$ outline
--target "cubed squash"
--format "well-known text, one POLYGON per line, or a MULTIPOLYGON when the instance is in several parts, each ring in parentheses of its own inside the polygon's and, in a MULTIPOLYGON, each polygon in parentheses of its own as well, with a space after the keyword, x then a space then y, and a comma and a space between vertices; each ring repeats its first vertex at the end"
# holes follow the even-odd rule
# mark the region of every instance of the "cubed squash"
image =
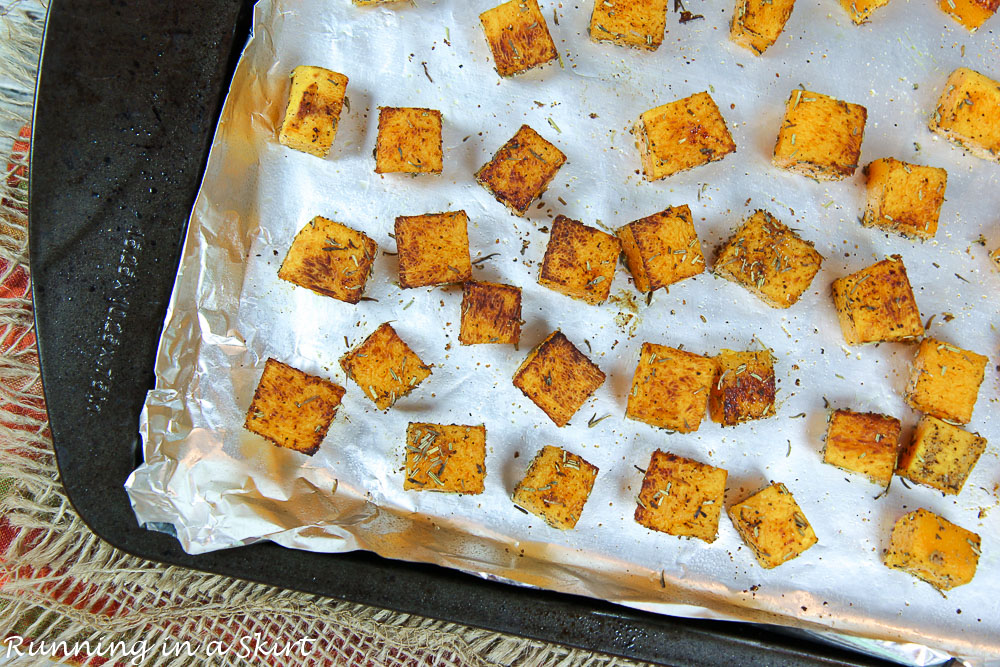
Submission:
POLYGON ((917 410, 951 422, 966 424, 970 421, 978 396, 979 389, 983 381, 988 358, 984 356, 932 338, 924 338, 920 344, 915 357, 906 394, 906 402, 917 410))
POLYGON ((539 274, 538 283, 567 296, 581 300, 592 305, 603 303, 609 294, 621 248, 618 237, 560 215, 552 222, 550 235, 539 274))
POLYGON ((376 173, 408 173, 412 174, 429 173, 440 174, 443 168, 441 111, 423 108, 379 107, 378 133, 375 151, 376 173))
POLYGON ((511 0, 484 12, 479 17, 483 27, 487 41, 494 57, 496 71, 503 77, 510 77, 557 59, 559 55, 548 29, 545 19, 536 0, 511 0))
POLYGON ((853 345, 875 342, 911 340, 924 334, 924 329, 902 259, 898 254, 848 276, 836 280, 832 285, 833 298, 844 337, 847 343, 853 345))
POLYGON ((484 425, 449 425, 410 422, 407 427, 404 490, 422 490, 475 495, 484 491, 486 430, 484 425))
POLYGON ((963 67, 955 70, 949 77, 929 124, 931 130, 976 156, 987 160, 1000 161, 1000 83, 976 71, 963 67))
POLYGON ((929 415, 923 415, 919 421, 908 446, 903 449, 897 467, 897 474, 916 483, 932 487, 947 495, 958 495, 986 447, 987 441, 977 433, 973 433, 929 415))
POLYGON ((468 218, 464 210, 459 211, 410 216, 398 216, 395 221, 395 234, 398 256, 400 287, 409 288, 464 282, 471 279, 471 262, 467 229, 468 218))
POLYGON ((689 169, 722 159, 737 149, 718 106, 708 92, 702 92, 652 109, 642 114, 635 127, 635 133, 645 179, 650 181, 658 180, 689 169))
POLYGON ((312 66, 298 66, 293 71, 288 103, 278 137, 280 144, 320 157, 327 157, 336 134, 348 82, 348 76, 323 68, 312 66))
POLYGON ((591 492, 599 469, 579 456, 559 447, 544 446, 533 459, 523 479, 517 484, 511 497, 515 505, 543 519, 550 527, 562 530, 570 530, 576 526, 591 492))
POLYGON ((762 419, 774 416, 776 387, 773 353, 769 350, 737 351, 723 349, 714 357, 716 364, 716 376, 711 387, 709 403, 710 418, 723 426, 730 426, 752 420, 762 419))
POLYGON ((594 0, 594 7, 591 15, 590 32, 591 39, 597 42, 607 41, 618 45, 651 50, 656 50, 663 42, 666 23, 667 0, 594 0))
POLYGON ((717 363, 710 358, 678 349, 646 342, 642 346, 639 362, 634 373, 630 392, 627 401, 626 417, 653 426, 684 433, 696 431, 705 415, 717 363))
POLYGON ((398 399, 407 395, 427 377, 431 374, 431 369, 409 347, 398 335, 389 323, 383 323, 368 338, 340 359, 340 364, 348 377, 357 383, 367 397, 373 401, 380 410, 388 410, 398 399))
POLYGON ((730 29, 730 37, 733 42, 759 55, 763 54, 769 47, 773 45, 782 32, 793 10, 795 0, 737 0, 733 18, 730 29))
POLYGON ((839 0, 840 4, 848 13, 853 22, 860 25, 868 20, 874 11, 887 4, 890 0, 839 0))
POLYGON ((673 207, 629 223, 619 228, 617 232, 625 258, 625 262, 633 278, 636 289, 643 293, 650 292, 702 273, 705 269, 704 257, 693 223, 691 212, 687 204, 677 207, 673 207))
POLYGON ((636 522, 650 529, 676 536, 695 537, 711 544, 717 538, 719 519, 723 508, 727 474, 726 470, 656 449, 652 455, 644 476, 634 516, 636 522))
POLYGON ((981 553, 981 539, 979 535, 963 528, 926 509, 921 508, 901 516, 894 525, 891 535, 889 548, 885 553, 884 562, 887 567, 904 571, 930 584, 939 590, 947 590, 970 582, 975 575, 981 553))
POLYGON ((344 388, 328 380, 311 375, 274 359, 268 358, 245 419, 244 428, 265 438, 280 447, 291 449, 310 456, 316 453, 327 432, 345 392, 344 388))
POLYGON ((1000 0, 938 0, 938 5, 942 10, 968 29, 973 32, 983 25, 986 21, 994 15, 1000 7, 1000 0))
POLYGON ((522 125, 515 135, 498 150, 491 159, 475 173, 476 181, 514 213, 524 216, 532 202, 543 193, 560 168, 566 161, 566 156, 556 147, 527 125, 522 125))
POLYGON ((521 325, 521 288, 513 286, 488 282, 467 281, 463 286, 463 294, 459 340, 461 345, 484 344, 518 344, 521 325))
POLYGON ((777 167, 801 174, 818 181, 827 180, 841 180, 853 175, 858 166, 867 115, 866 107, 849 103, 818 93, 797 89, 790 94, 773 153, 772 163, 777 167))
POLYGON ((829 418, 824 455, 824 462, 848 471, 864 475, 873 482, 882 486, 888 486, 895 470, 901 442, 900 438, 901 424, 899 420, 890 416, 872 413, 861 413, 841 409, 833 412, 829 418))
POLYGON ((862 224, 869 227, 877 227, 909 237, 922 239, 933 238, 937 230, 941 207, 944 201, 947 181, 946 169, 909 164, 892 158, 883 158, 870 163, 865 170, 867 177, 867 203, 862 219, 862 224))
POLYGON ((514 375, 513 384, 542 410, 559 427, 564 426, 583 404, 605 380, 605 374, 569 341, 561 331, 556 330, 531 351, 514 375))
POLYGON ((359 303, 371 271, 378 248, 376 242, 363 233, 317 215, 298 232, 278 272, 279 278, 321 294, 349 303, 359 303))
POLYGON ((751 550, 763 568, 770 569, 782 564, 800 555, 819 541, 815 532, 791 494, 783 483, 773 483, 756 494, 741 502, 730 507, 729 514, 733 524, 743 541, 751 550))

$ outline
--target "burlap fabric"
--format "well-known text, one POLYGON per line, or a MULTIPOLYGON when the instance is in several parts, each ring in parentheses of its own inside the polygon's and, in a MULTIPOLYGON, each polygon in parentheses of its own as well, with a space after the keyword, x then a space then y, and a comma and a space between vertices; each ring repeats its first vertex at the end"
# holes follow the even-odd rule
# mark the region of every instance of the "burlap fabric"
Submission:
MULTIPOLYGON (((47 423, 34 338, 27 251, 27 146, 34 84, 46 8, 33 0, 0 4, 0 155, 11 155, 0 188, 0 524, 0 638, 20 637, 51 642, 65 641, 147 642, 152 648, 147 664, 193 665, 246 663, 237 656, 208 658, 203 654, 165 659, 156 648, 186 640, 196 647, 213 638, 229 642, 258 633, 269 639, 293 641, 303 637, 320 637, 306 657, 295 655, 274 662, 287 665, 485 665, 489 664, 628 665, 628 661, 424 618, 158 565, 119 552, 91 533, 71 508, 59 481, 47 423)), ((38 664, 39 658, 25 655, 10 664, 38 664)))

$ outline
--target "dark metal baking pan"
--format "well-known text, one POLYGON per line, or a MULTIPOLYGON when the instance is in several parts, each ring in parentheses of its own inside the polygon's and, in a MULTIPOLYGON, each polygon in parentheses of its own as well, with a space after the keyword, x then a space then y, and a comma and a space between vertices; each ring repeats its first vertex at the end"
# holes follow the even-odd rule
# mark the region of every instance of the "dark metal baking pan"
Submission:
POLYGON ((196 556, 186 554, 172 537, 138 527, 122 485, 140 457, 137 423, 146 390, 152 386, 154 355, 178 262, 182 240, 229 80, 250 29, 252 3, 238 0, 189 0, 183 3, 109 0, 54 0, 49 11, 37 95, 30 172, 30 253, 41 367, 58 464, 67 494, 82 519, 98 535, 120 549, 142 558, 624 656, 672 664, 880 664, 874 660, 763 626, 673 618, 642 613, 594 600, 489 582, 442 568, 387 560, 366 552, 331 555, 292 550, 268 543, 196 556))

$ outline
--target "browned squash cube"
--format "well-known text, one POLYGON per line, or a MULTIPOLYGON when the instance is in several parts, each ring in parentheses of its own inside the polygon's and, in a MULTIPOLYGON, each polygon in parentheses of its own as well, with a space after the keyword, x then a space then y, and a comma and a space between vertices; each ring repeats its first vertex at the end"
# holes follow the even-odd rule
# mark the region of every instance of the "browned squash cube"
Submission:
POLYGON ((377 328, 363 343, 347 353, 339 361, 347 376, 359 385, 367 397, 371 399, 380 410, 387 410, 398 400, 409 393, 431 373, 431 369, 416 355, 387 322, 377 328))
POLYGON ((957 495, 988 444, 985 438, 929 415, 923 415, 918 423, 908 447, 904 448, 898 463, 897 474, 914 482, 935 488, 948 495, 957 495))
POLYGON ((280 144, 320 157, 327 157, 336 134, 348 82, 347 76, 320 67, 308 66, 298 66, 293 71, 288 103, 278 137, 280 144))
POLYGON ((538 278, 539 284, 592 305, 603 303, 608 297, 621 248, 617 237, 561 215, 554 220, 538 278))
POLYGON ((912 238, 933 238, 936 234, 947 181, 947 173, 945 169, 910 164, 890 158, 873 161, 867 168, 867 205, 861 221, 865 226, 877 227, 912 238))
POLYGON ((605 380, 605 374, 572 344, 562 332, 557 329, 531 351, 514 375, 513 384, 540 408, 559 427, 564 426, 583 404, 605 380))
POLYGON ((899 255, 895 255, 860 271, 837 280, 832 285, 832 292, 842 331, 847 343, 853 345, 875 342, 909 340, 923 335, 924 329, 903 262, 899 255))
POLYGON ((921 508, 902 516, 895 524, 892 531, 889 548, 885 553, 884 562, 888 567, 901 570, 930 584, 940 590, 947 590, 970 582, 975 575, 981 551, 981 540, 979 535, 950 522, 928 510, 921 508))
POLYGON ((702 273, 705 269, 705 262, 688 205, 671 207, 647 217, 631 222, 617 230, 627 266, 632 275, 636 288, 641 292, 650 292, 702 273))
POLYGON ((459 340, 462 345, 497 343, 518 345, 521 323, 521 289, 513 286, 495 283, 471 281, 464 283, 459 340))
POLYGON ((407 108, 379 107, 378 133, 375 151, 376 173, 429 173, 440 174, 443 168, 442 153, 442 136, 441 113, 437 110, 421 108, 407 108))
POLYGON ((871 413, 859 413, 847 410, 835 410, 830 417, 825 444, 824 462, 848 471, 866 475, 872 482, 885 486, 889 484, 895 470, 900 447, 901 424, 899 420, 889 416, 871 413))
POLYGON ((906 395, 906 402, 919 411, 956 423, 967 424, 971 419, 988 361, 987 357, 932 338, 925 338, 921 342, 914 360, 906 395))
POLYGON ((773 45, 782 32, 793 10, 795 0, 737 0, 734 16, 731 24, 730 37, 733 42, 760 55, 773 45))
POLYGON ((972 32, 981 27, 983 23, 994 15, 1000 7, 1000 0, 938 0, 938 4, 941 9, 972 32))
POLYGON ((658 450, 653 453, 645 473, 634 516, 636 522, 650 529, 677 536, 695 537, 709 543, 714 542, 717 537, 719 520, 723 506, 727 474, 726 470, 658 450))
POLYGON ((1000 83, 976 71, 966 68, 958 68, 948 78, 945 89, 931 118, 929 128, 973 155, 987 160, 1000 161, 1000 83))
POLYGON ((718 160, 735 151, 736 147, 721 112, 708 92, 702 92, 652 109, 642 114, 637 122, 635 130, 645 179, 649 181, 659 180, 680 172, 718 160))
POLYGON ((705 414, 717 363, 713 359, 678 349, 646 342, 642 346, 639 362, 633 376, 632 386, 627 402, 626 417, 654 426, 684 433, 697 431, 705 414))
POLYGON ((711 388, 709 404, 710 417, 715 422, 727 427, 748 421, 772 417, 775 413, 775 396, 776 392, 773 356, 770 350, 735 351, 723 349, 715 357, 717 374, 711 388))
POLYGON ((479 16, 488 43, 493 54, 496 70, 502 77, 509 77, 557 59, 559 56, 546 24, 545 19, 536 0, 511 0, 484 12, 479 16))
POLYGON ((395 237, 397 245, 400 287, 409 288, 464 282, 471 279, 471 262, 467 229, 468 218, 464 210, 450 212, 397 217, 395 221, 395 237))
POLYGON ((344 388, 332 382, 309 374, 269 357, 267 361, 246 416, 244 427, 279 446, 297 451, 310 456, 316 453, 327 432, 345 392, 344 388))
POLYGON ((527 125, 522 125, 514 137, 501 147, 488 163, 479 169, 475 175, 477 182, 514 213, 523 216, 532 202, 543 193, 559 169, 566 162, 566 156, 527 125))
POLYGON ((761 566, 766 569, 771 569, 800 555, 818 541, 813 529, 793 497, 783 483, 773 483, 753 496, 731 507, 728 511, 734 526, 744 542, 751 549, 761 566))
POLYGON ((888 4, 889 0, 839 0, 844 9, 848 12, 853 22, 860 25, 868 20, 873 12, 883 6, 888 4))
POLYGON ((770 306, 777 308, 788 308, 796 303, 811 283, 821 266, 823 258, 814 248, 812 242, 801 239, 790 229, 766 211, 758 210, 743 224, 721 248, 716 258, 714 272, 719 276, 742 285, 770 306))
POLYGON ((448 425, 410 422, 407 428, 404 490, 422 490, 464 494, 480 494, 484 490, 485 466, 485 448, 486 426, 448 425))
POLYGON ((594 0, 594 8, 591 15, 590 30, 591 39, 597 42, 608 41, 619 45, 650 50, 656 50, 663 42, 666 23, 667 0, 594 0))
POLYGON ((786 105, 786 109, 775 147, 772 162, 777 167, 801 174, 816 180, 841 180, 854 174, 858 164, 867 116, 867 109, 860 105, 847 103, 818 93, 798 89, 793 91, 786 105))
POLYGON ((322 217, 317 216, 298 232, 278 272, 280 278, 323 295, 350 303, 359 303, 372 268, 377 250, 376 242, 363 233, 322 217))
POLYGON ((515 505, 542 518, 549 526, 562 530, 573 529, 579 520, 585 504, 588 499, 598 472, 598 468, 576 455, 554 446, 544 446, 536 455, 529 467, 524 478, 518 483, 511 497, 515 505))

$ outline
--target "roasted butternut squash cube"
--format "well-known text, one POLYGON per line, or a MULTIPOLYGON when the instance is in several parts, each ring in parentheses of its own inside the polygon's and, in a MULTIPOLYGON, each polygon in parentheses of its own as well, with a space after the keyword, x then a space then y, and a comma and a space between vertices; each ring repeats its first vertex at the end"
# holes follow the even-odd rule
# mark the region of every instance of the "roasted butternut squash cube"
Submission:
POLYGON ((694 226, 690 210, 687 204, 679 207, 671 207, 662 211, 627 224, 617 230, 627 266, 632 275, 637 291, 650 292, 702 273, 705 269, 704 257, 694 226))
POLYGON ((514 375, 513 384, 543 411, 559 427, 564 426, 583 404, 605 380, 605 374, 570 342, 561 331, 556 330, 531 351, 514 375))
POLYGON ((471 262, 467 228, 468 218, 464 210, 459 211, 410 216, 398 216, 395 221, 395 237, 397 246, 400 287, 411 288, 463 282, 471 279, 471 262))
POLYGON ((710 358, 670 347, 645 342, 642 347, 639 362, 634 373, 630 392, 627 401, 626 417, 654 426, 684 433, 697 431, 705 414, 717 362, 710 358))
POLYGON ((975 575, 981 553, 981 539, 979 535, 963 528, 926 509, 921 508, 904 515, 897 520, 891 533, 890 546, 884 556, 884 564, 891 568, 901 570, 930 584, 940 590, 947 590, 970 582, 975 575))
POLYGON ((818 93, 797 89, 790 95, 773 154, 772 163, 777 167, 801 174, 818 181, 829 180, 841 180, 854 174, 858 164, 867 116, 867 109, 860 105, 847 103, 818 93))
POLYGON ((885 5, 888 4, 889 0, 839 0, 841 5, 848 13, 853 22, 860 25, 868 20, 873 12, 885 5))
POLYGON ((1000 161, 1000 83, 976 71, 966 68, 958 68, 948 78, 945 89, 931 118, 929 125, 931 130, 976 156, 987 160, 1000 161))
POLYGON ((821 266, 823 258, 814 248, 812 242, 806 241, 766 211, 758 210, 737 229, 732 236, 720 249, 716 258, 714 272, 721 277, 741 285, 757 296, 769 306, 777 308, 788 308, 796 303, 811 283, 821 266))
POLYGON ((891 158, 884 158, 870 163, 865 170, 867 174, 867 204, 862 219, 862 224, 869 227, 877 227, 912 238, 933 238, 937 230, 941 206, 944 202, 947 174, 945 169, 910 164, 891 158))
POLYGON ((320 157, 327 157, 336 134, 349 77, 324 68, 311 66, 298 66, 293 71, 288 103, 278 138, 280 144, 320 157))
POLYGON ((763 54, 779 37, 793 10, 795 0, 737 0, 734 17, 731 23, 730 37, 733 42, 759 55, 763 54))
POLYGON ((621 248, 617 237, 561 215, 554 220, 539 275, 538 283, 560 293, 593 305, 603 303, 609 294, 621 248))
POLYGON ((317 215, 298 232, 278 272, 280 278, 323 295, 350 303, 359 303, 378 250, 376 242, 363 233, 317 215))
POLYGON ((447 425, 410 422, 407 427, 404 490, 421 490, 474 495, 483 493, 485 474, 485 451, 486 430, 484 425, 473 426, 465 425, 447 425))
POLYGON ((409 108, 379 107, 378 133, 375 151, 376 173, 408 173, 413 174, 428 173, 441 174, 443 167, 441 112, 437 110, 422 108, 409 108))
POLYGON ((914 360, 906 395, 906 402, 917 410, 951 422, 967 424, 971 419, 988 361, 987 357, 932 338, 925 338, 921 342, 914 360))
POLYGON ((501 147, 488 163, 479 169, 475 175, 477 182, 514 213, 523 216, 532 202, 543 193, 567 158, 564 154, 527 125, 522 125, 514 137, 501 147))
POLYGON ((365 341, 340 358, 340 364, 347 376, 359 385, 367 397, 373 401, 380 410, 388 410, 398 399, 407 395, 431 373, 431 369, 420 359, 398 335, 388 322, 377 328, 365 341))
POLYGON ((515 286, 486 282, 467 281, 463 286, 463 294, 459 340, 462 345, 498 343, 518 345, 521 323, 521 289, 515 286))
POLYGON ((719 520, 724 503, 725 486, 728 474, 726 470, 659 450, 653 453, 644 476, 634 516, 636 522, 650 529, 676 536, 695 537, 709 543, 714 542, 717 537, 719 520))
POLYGON ((830 417, 825 442, 824 462, 848 471, 864 475, 877 485, 888 486, 895 470, 899 453, 901 424, 898 419, 885 415, 870 413, 859 413, 848 410, 835 410, 830 417))
POLYGON ((938 4, 941 9, 972 32, 981 27, 983 23, 994 15, 1000 7, 1000 0, 938 0, 938 4))
POLYGON ((853 345, 875 342, 911 340, 924 334, 924 329, 903 262, 899 255, 894 255, 889 258, 848 276, 836 280, 832 285, 833 298, 844 337, 848 344, 853 345))
POLYGON ((572 529, 576 526, 593 487, 599 469, 579 456, 558 447, 544 446, 535 456, 524 477, 516 486, 511 497, 515 505, 543 519, 550 527, 562 530, 572 529))
POLYGON ((730 426, 745 422, 774 416, 776 387, 772 352, 768 350, 735 351, 723 349, 715 358, 717 375, 712 384, 709 402, 710 417, 715 422, 725 426, 730 426))
POLYGON ((905 447, 899 458, 897 473, 916 483, 932 487, 947 495, 958 495, 987 445, 985 438, 929 415, 923 415, 918 423, 909 446, 905 447))
POLYGON ((733 524, 743 541, 751 550, 762 567, 769 570, 800 555, 818 541, 813 529, 793 497, 784 484, 774 483, 747 499, 730 507, 729 514, 733 524))
POLYGON ((591 39, 597 42, 608 41, 619 45, 655 51, 663 42, 666 23, 667 0, 594 0, 594 8, 591 15, 590 30, 591 39))
POLYGON ((496 71, 503 77, 510 77, 557 59, 559 55, 548 29, 545 19, 536 0, 511 0, 484 12, 479 16, 488 43, 493 55, 496 71))
POLYGON ((659 180, 680 172, 718 160, 735 151, 736 147, 725 121, 717 105, 708 92, 701 92, 691 96, 654 108, 642 114, 635 127, 635 133, 645 179, 649 181, 659 180))
POLYGON ((311 375, 274 359, 268 358, 245 419, 244 428, 265 438, 280 447, 291 449, 310 456, 316 453, 327 432, 345 392, 344 388, 330 381, 311 375))

